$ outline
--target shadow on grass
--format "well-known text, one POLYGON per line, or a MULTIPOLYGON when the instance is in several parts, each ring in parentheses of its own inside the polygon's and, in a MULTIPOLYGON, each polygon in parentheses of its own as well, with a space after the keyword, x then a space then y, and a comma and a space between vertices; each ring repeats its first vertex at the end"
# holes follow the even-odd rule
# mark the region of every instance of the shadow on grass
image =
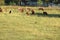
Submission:
POLYGON ((35 16, 36 14, 39 18, 40 16, 47 17, 56 17, 60 18, 60 14, 51 14, 45 15, 42 13, 35 13, 35 16))

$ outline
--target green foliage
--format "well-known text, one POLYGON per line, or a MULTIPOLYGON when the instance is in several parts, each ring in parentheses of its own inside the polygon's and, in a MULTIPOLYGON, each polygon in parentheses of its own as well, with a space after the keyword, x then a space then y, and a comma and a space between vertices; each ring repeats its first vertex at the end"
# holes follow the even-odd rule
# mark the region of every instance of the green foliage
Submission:
POLYGON ((42 4, 42 1, 40 0, 38 0, 37 4, 38 2, 38 4, 42 4))
MULTIPOLYGON (((0 5, 5 5, 3 4, 12 5, 16 5, 14 4, 18 5, 18 2, 23 0, 0 0, 0 5)), ((58 3, 60 1, 58 0, 37 0, 37 2, 39 5, 43 3, 43 1, 46 2, 50 2, 54 1, 54 3, 58 3)))
POLYGON ((12 5, 16 5, 16 3, 15 2, 11 2, 8 4, 12 5))

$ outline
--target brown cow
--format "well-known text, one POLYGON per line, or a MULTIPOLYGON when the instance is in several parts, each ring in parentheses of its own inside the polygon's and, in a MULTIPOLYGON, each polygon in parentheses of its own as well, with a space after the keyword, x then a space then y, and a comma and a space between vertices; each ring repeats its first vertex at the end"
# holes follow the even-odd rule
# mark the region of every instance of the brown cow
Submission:
POLYGON ((34 10, 31 10, 33 16, 35 14, 34 10))
POLYGON ((28 14, 30 13, 26 12, 27 15, 30 15, 28 14))
POLYGON ((26 9, 29 11, 32 9, 28 8, 26 9))
POLYGON ((40 10, 44 11, 44 9, 42 8, 38 8, 38 10, 40 10))
POLYGON ((43 15, 48 15, 48 13, 47 12, 43 12, 43 15))
POLYGON ((20 13, 21 12, 24 12, 24 9, 23 8, 19 8, 20 13))
POLYGON ((2 12, 2 9, 0 7, 0 12, 2 12))
POLYGON ((10 9, 9 14, 11 14, 11 10, 10 9))

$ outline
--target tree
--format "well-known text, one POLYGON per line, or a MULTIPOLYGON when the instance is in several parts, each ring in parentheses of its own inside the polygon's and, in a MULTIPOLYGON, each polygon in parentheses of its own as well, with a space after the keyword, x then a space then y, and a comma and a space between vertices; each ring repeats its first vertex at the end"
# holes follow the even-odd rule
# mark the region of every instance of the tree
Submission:
POLYGON ((6 5, 10 5, 9 4, 11 0, 6 0, 4 1, 6 5))

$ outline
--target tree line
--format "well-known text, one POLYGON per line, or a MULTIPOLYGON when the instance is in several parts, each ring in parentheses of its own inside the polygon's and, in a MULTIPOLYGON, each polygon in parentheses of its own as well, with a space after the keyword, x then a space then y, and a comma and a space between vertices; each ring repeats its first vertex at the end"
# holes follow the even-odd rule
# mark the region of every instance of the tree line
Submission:
POLYGON ((27 2, 32 1, 33 2, 37 2, 38 3, 39 1, 39 4, 43 3, 43 4, 47 3, 46 4, 52 3, 56 4, 60 4, 60 0, 4 0, 4 4, 7 5, 21 5, 21 1, 22 3, 23 1, 26 6, 27 2))

